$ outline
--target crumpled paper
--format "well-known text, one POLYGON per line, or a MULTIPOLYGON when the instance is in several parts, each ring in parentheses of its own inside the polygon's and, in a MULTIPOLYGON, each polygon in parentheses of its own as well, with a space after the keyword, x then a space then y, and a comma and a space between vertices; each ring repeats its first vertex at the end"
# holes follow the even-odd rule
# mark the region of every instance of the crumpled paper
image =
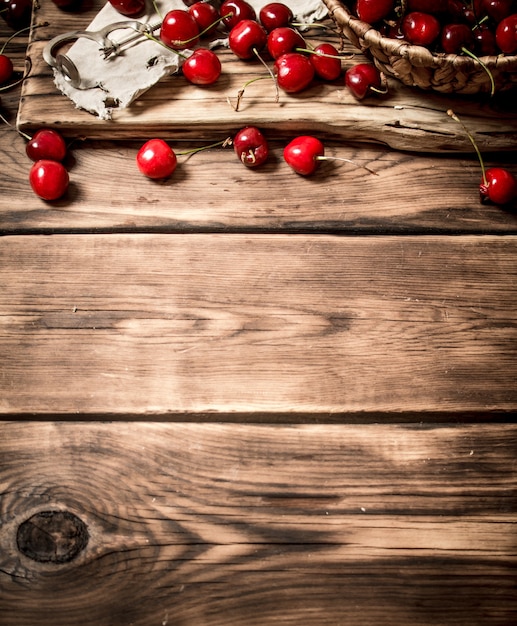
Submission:
MULTIPOLYGON (((193 50, 181 50, 182 56, 143 36, 135 42, 127 46, 117 55, 105 59, 99 49, 99 44, 89 39, 83 38, 77 39, 66 53, 77 69, 81 78, 81 85, 89 88, 79 89, 72 86, 62 73, 54 68, 54 83, 61 92, 73 101, 77 108, 82 109, 102 119, 111 119, 113 110, 117 108, 125 108, 165 76, 178 72, 185 57, 189 57, 193 50)), ((324 18, 327 13, 325 5, 319 0, 282 0, 292 9, 296 21, 309 23, 324 18)), ((86 30, 96 31, 110 24, 127 20, 108 2, 89 25, 86 30)), ((160 14, 164 15, 170 10, 187 8, 183 0, 156 0, 156 5, 160 14)), ((160 21, 159 15, 153 9, 144 16, 137 18, 139 22, 154 24, 160 21)), ((109 36, 113 41, 120 42, 134 31, 127 29, 120 29, 109 36)), ((267 0, 247 0, 258 12, 267 0)), ((226 41, 217 41, 217 45, 225 45, 226 41)), ((156 29, 155 36, 160 32, 156 29)))

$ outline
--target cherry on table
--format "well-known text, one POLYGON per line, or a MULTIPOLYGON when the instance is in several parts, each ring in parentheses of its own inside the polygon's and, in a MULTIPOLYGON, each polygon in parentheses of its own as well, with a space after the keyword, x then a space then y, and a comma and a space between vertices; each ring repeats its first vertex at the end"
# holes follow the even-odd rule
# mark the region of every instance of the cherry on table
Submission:
POLYGON ((137 165, 141 173, 152 179, 161 179, 166 178, 172 174, 176 168, 177 164, 177 158, 173 149, 163 139, 155 138, 146 142, 139 150, 136 157, 137 165))
POLYGON ((212 50, 205 48, 197 48, 188 59, 183 62, 182 69, 183 73, 186 79, 193 84, 198 85, 209 85, 214 83, 220 78, 222 67, 219 57, 212 50))
POLYGON ((257 53, 261 51, 267 44, 267 34, 265 30, 256 20, 244 19, 237 23, 230 32, 228 40, 229 46, 233 53, 240 59, 247 60, 256 57, 257 53))
POLYGON ((269 53, 274 60, 289 52, 294 52, 298 48, 306 48, 306 43, 302 35, 296 29, 286 26, 282 26, 276 28, 269 32, 267 39, 267 48, 269 53))
POLYGON ((223 24, 230 30, 242 20, 256 20, 257 18, 256 11, 249 3, 244 0, 225 0, 222 4, 219 10, 219 14, 222 19, 223 24))
POLYGON ((267 160, 269 153, 269 148, 267 140, 259 129, 253 126, 247 126, 239 131, 233 139, 234 150, 242 163, 249 168, 254 168, 260 166, 267 160))
POLYGON ((481 202, 491 202, 497 205, 503 206, 508 204, 517 198, 517 180, 513 174, 504 168, 497 167, 493 167, 486 170, 481 180, 479 189, 481 202))
POLYGON ((372 93, 386 93, 386 89, 383 89, 382 80, 382 76, 378 68, 371 63, 358 63, 348 69, 345 73, 345 84, 354 96, 360 101, 372 93))
POLYGON ((323 80, 332 81, 337 79, 341 74, 342 68, 338 50, 331 43, 322 43, 317 46, 309 56, 309 58, 314 68, 316 75, 323 80))
POLYGON ((116 11, 123 15, 127 17, 138 17, 144 13, 146 9, 146 0, 109 0, 109 2, 116 11))
POLYGON ((67 153, 67 149, 65 141, 61 134, 54 130, 49 128, 42 128, 31 137, 26 145, 26 154, 32 161, 45 160, 63 161, 67 153))
POLYGON ((207 37, 213 34, 216 29, 219 22, 219 14, 215 6, 207 2, 199 0, 188 8, 188 11, 197 23, 200 34, 204 37, 207 37))
POLYGON ((173 9, 166 14, 162 22, 159 36, 161 41, 168 47, 174 50, 181 50, 195 46, 199 39, 199 28, 197 22, 188 11, 180 9, 173 9))
POLYGON ((284 4, 279 2, 274 2, 264 5, 259 12, 259 20, 268 33, 276 28, 290 25, 294 21, 294 16, 291 8, 284 4))
POLYGON ((283 55, 274 61, 274 72, 278 85, 284 92, 293 94, 301 92, 309 86, 314 78, 315 72, 313 65, 307 56, 297 52, 292 52, 283 55))
POLYGON ((8 25, 16 30, 24 28, 30 25, 32 13, 33 0, 3 0, 0 4, 0 13, 8 25))
POLYGON ((0 54, 0 85, 5 84, 12 76, 14 72, 14 67, 12 61, 8 56, 4 54, 0 54))
POLYGON ((284 149, 283 153, 284 159, 289 166, 297 173, 301 175, 307 176, 313 173, 317 168, 322 157, 324 157, 324 146, 320 140, 312 136, 303 135, 293 139, 284 149))
POLYGON ((69 175, 63 164, 57 161, 43 159, 37 161, 33 164, 29 173, 29 182, 35 194, 39 197, 45 200, 50 201, 56 200, 63 196, 67 190, 69 185, 69 175))

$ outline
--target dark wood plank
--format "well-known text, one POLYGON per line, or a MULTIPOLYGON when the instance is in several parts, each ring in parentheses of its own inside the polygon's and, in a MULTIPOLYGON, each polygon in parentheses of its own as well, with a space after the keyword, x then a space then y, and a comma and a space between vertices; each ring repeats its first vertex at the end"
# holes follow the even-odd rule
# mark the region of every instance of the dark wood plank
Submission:
POLYGON ((170 624, 218 626, 279 624, 336 625, 509 625, 517 619, 515 510, 517 489, 516 463, 517 429, 515 425, 410 426, 267 426, 204 424, 3 423, 0 441, 0 585, 0 615, 8 626, 71 626, 94 626, 170 624), (52 562, 51 555, 65 555, 65 528, 58 526, 64 512, 86 524, 88 543, 70 562, 52 562), (32 516, 54 510, 54 540, 43 541, 43 520, 32 516), (35 519, 30 538, 20 532, 20 525, 35 519))
POLYGON ((0 238, 0 271, 3 283, 0 305, 0 360, 4 366, 0 384, 0 410, 3 417, 36 414, 43 416, 106 415, 148 418, 204 415, 208 419, 236 416, 240 419, 342 419, 352 415, 387 415, 396 419, 405 415, 485 415, 516 410, 517 291, 516 237, 380 237, 185 235, 104 235, 0 238))
MULTIPOLYGON (((110 123, 76 108, 70 100, 60 94, 53 83, 51 70, 42 57, 43 46, 55 35, 80 28, 86 28, 96 13, 106 3, 96 0, 90 10, 71 15, 58 10, 52 2, 41 3, 35 14, 35 28, 28 52, 33 68, 24 85, 18 121, 20 128, 30 132, 44 125, 55 126, 69 136, 105 139, 107 133, 112 138, 147 139, 158 132, 164 137, 212 140, 219 135, 221 129, 232 132, 247 124, 255 124, 277 136, 290 136, 293 130, 316 133, 326 138, 338 137, 346 141, 364 141, 383 144, 398 149, 422 152, 472 152, 472 147, 463 130, 446 115, 447 109, 453 107, 471 129, 481 150, 501 151, 517 149, 517 122, 514 112, 513 96, 493 99, 481 98, 455 98, 408 88, 390 79, 390 96, 386 98, 369 98, 358 103, 344 86, 342 78, 330 84, 314 81, 314 86, 298 95, 281 94, 280 103, 275 102, 275 91, 272 81, 261 81, 248 87, 238 114, 228 103, 228 98, 234 102, 238 92, 250 79, 267 75, 261 62, 239 62, 229 50, 219 49, 223 65, 223 75, 216 85, 201 89, 188 84, 182 77, 174 76, 162 80, 127 109, 116 110, 110 123)), ((316 29, 305 35, 313 46, 327 39, 340 46, 339 36, 316 29)), ((358 51, 349 44, 345 44, 344 70, 362 58, 358 51)))

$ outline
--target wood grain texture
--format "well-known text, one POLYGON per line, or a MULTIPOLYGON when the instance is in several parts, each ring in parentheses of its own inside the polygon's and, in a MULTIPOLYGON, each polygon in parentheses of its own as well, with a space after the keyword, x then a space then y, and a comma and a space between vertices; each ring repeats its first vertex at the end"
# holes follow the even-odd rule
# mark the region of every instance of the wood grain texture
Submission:
POLYGON ((515 318, 517 299, 516 237, 377 237, 200 235, 176 236, 110 234, 105 236, 4 237, 0 242, 0 272, 3 278, 3 295, 0 305, 0 360, 4 366, 0 383, 0 410, 3 417, 36 414, 42 416, 105 415, 149 418, 203 415, 210 419, 238 416, 242 419, 299 419, 300 414, 313 419, 343 419, 348 415, 481 414, 515 410, 517 403, 516 373, 517 329, 515 318))
MULTIPOLYGON (((455 98, 408 88, 390 79, 390 95, 385 98, 374 97, 358 102, 343 85, 342 78, 330 84, 315 81, 312 87, 300 94, 292 95, 282 94, 279 103, 275 103, 275 90, 272 81, 260 81, 247 88, 240 110, 236 113, 228 103, 228 98, 233 102, 244 84, 260 75, 267 75, 261 62, 239 62, 229 50, 219 50, 223 65, 223 75, 215 85, 201 89, 188 84, 182 76, 172 76, 161 81, 128 108, 115 111, 111 123, 76 108, 72 102, 58 92, 52 81, 52 72, 42 58, 43 47, 53 36, 72 30, 85 29, 104 3, 99 0, 91 4, 91 9, 78 14, 68 15, 58 10, 52 2, 41 3, 35 14, 33 39, 27 51, 33 68, 24 85, 18 119, 19 128, 29 132, 42 126, 55 126, 69 136, 105 139, 107 134, 112 138, 145 140, 157 133, 166 138, 200 139, 211 140, 218 136, 221 128, 233 132, 248 124, 254 124, 277 136, 291 136, 293 132, 318 133, 322 138, 337 137, 349 141, 363 141, 386 145, 401 150, 425 152, 473 152, 472 146, 463 129, 446 115, 447 109, 452 107, 469 127, 482 151, 517 150, 517 121, 515 116, 514 95, 506 95, 490 100, 483 98, 455 98)), ((342 68, 346 69, 361 59, 356 49, 347 43, 342 68)), ((321 29, 306 36, 315 45, 327 39, 340 46, 338 35, 322 35, 321 29)))
POLYGON ((269 426, 202 424, 3 423, 0 444, 0 616, 8 626, 71 626, 96 626, 168 624, 187 626, 279 625, 346 625, 410 624, 455 626, 510 625, 517 619, 515 508, 517 504, 516 425, 410 426, 269 426), (19 552, 16 542, 17 529, 32 515, 45 510, 65 511, 86 523, 90 540, 84 550, 68 563, 38 563, 19 552))
MULTIPOLYGON (((137 171, 135 156, 142 143, 97 141, 72 143, 67 162, 71 180, 69 192, 60 201, 49 203, 36 197, 27 182, 31 164, 25 153, 25 140, 10 129, 0 129, 0 145, 5 163, 0 186, 0 233, 121 231, 186 232, 338 232, 351 234, 486 233, 515 234, 517 230, 516 204, 505 209, 480 203, 478 190, 480 171, 478 159, 446 156, 418 156, 377 147, 326 143, 326 155, 351 159, 355 164, 332 162, 321 163, 316 176, 306 178, 296 175, 282 159, 283 143, 270 138, 271 158, 260 170, 252 171, 242 165, 231 148, 207 150, 190 157, 180 156, 178 168, 170 179, 159 183, 147 179, 137 171), (370 168, 376 176, 362 167, 370 168)), ((517 156, 508 154, 504 159, 487 158, 487 165, 503 164, 517 172, 517 156)), ((173 147, 179 152, 204 144, 173 142, 173 147)), ((229 136, 221 129, 219 139, 229 136)))

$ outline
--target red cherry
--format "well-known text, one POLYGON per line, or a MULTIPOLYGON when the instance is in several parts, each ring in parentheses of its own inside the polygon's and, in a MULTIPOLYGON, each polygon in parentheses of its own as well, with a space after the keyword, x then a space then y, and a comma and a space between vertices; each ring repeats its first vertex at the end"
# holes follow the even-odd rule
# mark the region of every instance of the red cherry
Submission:
POLYGON ((218 56, 211 50, 204 48, 198 48, 193 53, 183 64, 182 69, 184 75, 189 82, 198 85, 207 85, 215 83, 220 76, 222 67, 218 56))
POLYGON ((272 2, 262 7, 259 12, 259 20, 268 33, 277 28, 287 26, 293 21, 294 17, 292 10, 285 4, 278 2, 272 2))
POLYGON ((517 14, 512 14, 504 19, 498 24, 495 35, 497 44, 500 50, 505 54, 514 54, 517 50, 517 14))
POLYGON ((463 0, 448 0, 448 14, 454 23, 456 20, 471 24, 475 24, 477 20, 476 13, 473 9, 472 2, 467 2, 463 0))
POLYGON ((356 9, 357 16, 363 21, 370 24, 380 21, 387 17, 393 10, 394 6, 394 0, 357 0, 356 9))
POLYGON ((440 33, 440 23, 433 15, 421 12, 411 12, 404 17, 401 28, 405 38, 411 43, 416 45, 429 46, 437 39, 440 33))
POLYGON ((496 55, 497 53, 497 49, 495 35, 491 29, 484 24, 480 24, 475 27, 473 31, 476 52, 481 56, 496 55))
POLYGON ((32 166, 29 175, 29 182, 35 194, 41 198, 48 201, 56 200, 64 195, 67 190, 69 183, 69 176, 65 167, 59 162, 51 160, 43 159, 35 162, 32 166))
POLYGON ((196 22, 200 33, 203 33, 203 37, 208 37, 215 31, 218 23, 219 13, 215 7, 207 2, 203 1, 197 1, 189 7, 188 11, 196 22))
POLYGON ((127 17, 137 17, 145 12, 146 8, 146 0, 109 0, 110 4, 121 14, 127 17))
POLYGON ((8 25, 13 29, 18 30, 29 26, 31 21, 33 0, 3 0, 0 13, 8 25))
POLYGON ((4 84, 13 76, 14 70, 13 64, 11 60, 8 56, 4 54, 0 54, 0 84, 4 84))
POLYGON ((371 63, 359 63, 347 70, 345 74, 345 83, 351 92, 357 99, 361 100, 375 90, 382 91, 382 79, 380 71, 371 63))
POLYGON ((483 11, 493 19, 497 24, 505 18, 512 14, 513 4, 513 0, 483 0, 481 4, 483 11))
POLYGON ((257 127, 250 126, 242 129, 236 134, 233 140, 234 148, 235 152, 243 164, 250 168, 254 168, 260 166, 267 160, 269 153, 269 149, 267 141, 261 131, 257 127))
POLYGON ((291 141, 284 149, 283 155, 286 162, 296 173, 306 176, 312 174, 316 169, 319 163, 320 158, 324 156, 324 147, 320 140, 311 136, 299 136, 291 141))
POLYGON ((222 19, 223 24, 230 30, 242 20, 256 20, 257 16, 254 8, 249 3, 244 0, 225 0, 220 7, 219 14, 222 19))
POLYGON ((445 53, 458 54, 465 48, 469 50, 472 50, 474 46, 474 36, 471 28, 465 23, 456 23, 452 24, 448 24, 443 27, 441 35, 441 48, 445 53))
POLYGON ((290 27, 284 27, 286 26, 273 29, 269 34, 267 40, 267 46, 269 53, 273 59, 277 59, 284 54, 295 51, 298 47, 302 49, 306 47, 305 41, 302 35, 296 30, 290 27))
POLYGON ((175 50, 180 50, 192 47, 198 42, 199 36, 199 28, 194 18, 187 11, 180 9, 176 9, 168 12, 163 20, 160 32, 160 40, 168 47, 175 50))
POLYGON ((309 56, 309 58, 314 68, 316 75, 323 80, 332 81, 337 79, 341 74, 341 61, 338 50, 331 43, 324 43, 319 45, 314 49, 314 53, 309 56))
POLYGON ((175 153, 171 147, 162 139, 151 139, 144 144, 138 152, 136 157, 137 165, 142 174, 152 179, 162 179, 171 175, 177 167, 177 158, 175 153))
POLYGON ((517 180, 511 172, 503 168, 494 167, 486 170, 485 174, 486 182, 482 178, 479 189, 481 201, 485 202, 489 201, 497 205, 505 205, 509 203, 517 197, 517 180))
POLYGON ((302 91, 309 86, 314 78, 315 73, 314 68, 310 60, 305 55, 296 52, 292 52, 281 56, 274 62, 274 71, 278 86, 287 93, 297 93, 302 91))
POLYGON ((246 60, 252 58, 266 46, 267 40, 267 34, 263 27, 258 22, 254 20, 245 19, 240 21, 237 25, 233 27, 229 34, 229 46, 232 51, 238 58, 246 60))
POLYGON ((42 159, 58 161, 63 161, 67 152, 66 144, 62 136, 56 130, 44 128, 36 132, 26 145, 26 155, 33 161, 37 161, 42 159))

